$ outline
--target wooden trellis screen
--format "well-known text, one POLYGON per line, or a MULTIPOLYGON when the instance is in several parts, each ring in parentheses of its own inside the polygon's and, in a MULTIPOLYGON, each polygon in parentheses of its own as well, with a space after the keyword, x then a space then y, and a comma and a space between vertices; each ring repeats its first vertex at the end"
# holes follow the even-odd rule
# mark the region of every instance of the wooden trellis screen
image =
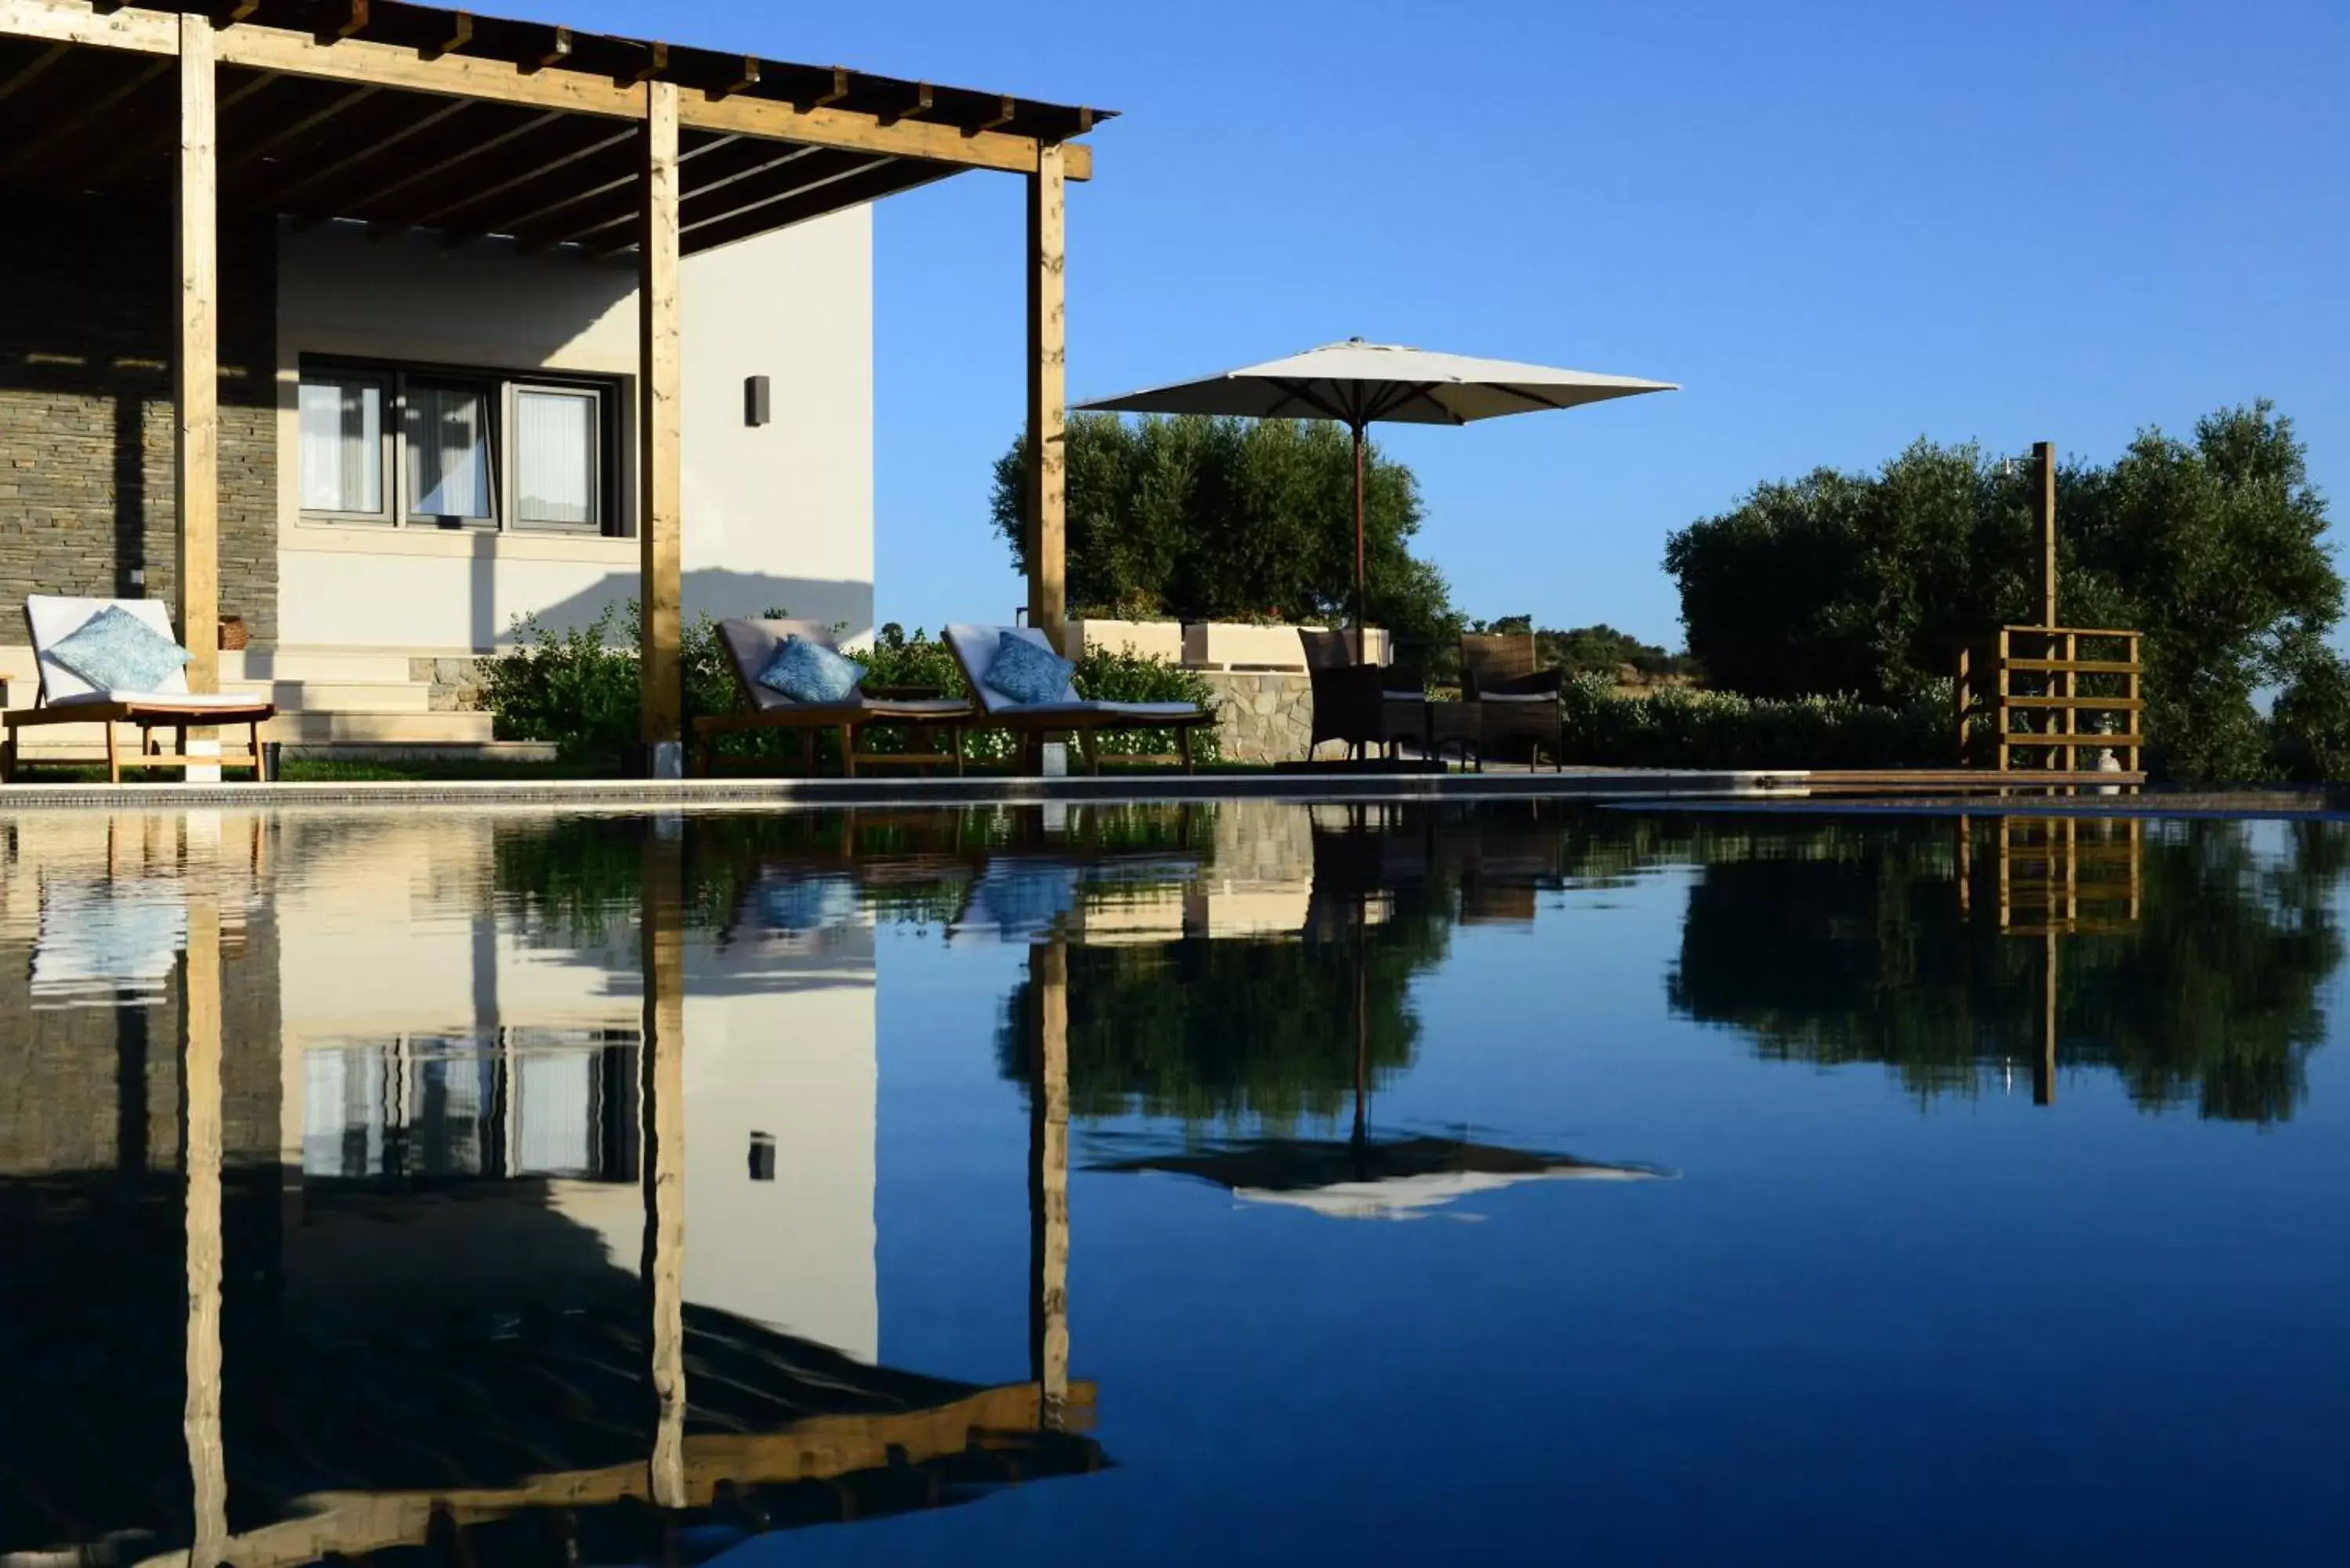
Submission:
POLYGON ((1956 684, 1956 720, 1961 764, 2072 773, 2080 770, 2084 755, 2111 753, 2125 774, 2139 773, 2143 745, 2140 634, 2135 631, 2052 627, 2003 627, 1983 643, 1960 649, 1956 684), (1991 718, 1987 731, 1979 719, 1991 718))

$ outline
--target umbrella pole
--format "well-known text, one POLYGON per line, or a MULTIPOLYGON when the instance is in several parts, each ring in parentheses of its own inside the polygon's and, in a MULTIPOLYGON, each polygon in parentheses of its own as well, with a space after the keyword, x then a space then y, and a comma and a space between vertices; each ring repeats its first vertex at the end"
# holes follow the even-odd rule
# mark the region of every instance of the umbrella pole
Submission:
POLYGON ((1366 662, 1366 629, 1367 608, 1365 525, 1365 462, 1366 426, 1358 421, 1353 426, 1354 490, 1357 602, 1356 608, 1356 653, 1357 665, 1366 662))

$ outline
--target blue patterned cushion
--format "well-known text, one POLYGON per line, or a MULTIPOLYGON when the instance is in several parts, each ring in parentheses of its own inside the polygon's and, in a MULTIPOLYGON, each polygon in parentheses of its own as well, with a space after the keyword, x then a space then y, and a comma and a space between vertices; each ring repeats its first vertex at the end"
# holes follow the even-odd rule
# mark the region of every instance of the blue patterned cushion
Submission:
POLYGON ((824 644, 795 636, 787 639, 756 678, 758 683, 799 702, 829 705, 846 702, 855 696, 865 669, 824 644))
POLYGON ((99 691, 140 693, 155 693, 172 674, 190 663, 190 653, 120 606, 109 605, 47 650, 50 656, 99 691))
POLYGON ((1076 667, 1071 661, 1013 632, 1003 632, 996 657, 985 678, 985 683, 1017 705, 1063 701, 1076 667))

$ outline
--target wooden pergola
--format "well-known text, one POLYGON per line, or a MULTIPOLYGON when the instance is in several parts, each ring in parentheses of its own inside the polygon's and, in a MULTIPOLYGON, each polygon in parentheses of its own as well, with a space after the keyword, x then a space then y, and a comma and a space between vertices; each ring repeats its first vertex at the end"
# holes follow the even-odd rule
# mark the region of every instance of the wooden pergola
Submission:
POLYGON ((178 614, 196 691, 217 691, 219 227, 223 213, 365 222, 380 234, 435 229, 455 244, 498 235, 523 248, 636 254, 640 319, 637 531, 641 545, 643 739, 652 747, 681 740, 680 265, 682 257, 974 169, 1014 173, 1027 182, 1027 514, 1031 618, 1059 639, 1064 623, 1065 182, 1091 177, 1091 150, 1077 141, 1107 111, 381 0, 0 0, 0 185, 172 203, 180 304, 176 343, 178 614))

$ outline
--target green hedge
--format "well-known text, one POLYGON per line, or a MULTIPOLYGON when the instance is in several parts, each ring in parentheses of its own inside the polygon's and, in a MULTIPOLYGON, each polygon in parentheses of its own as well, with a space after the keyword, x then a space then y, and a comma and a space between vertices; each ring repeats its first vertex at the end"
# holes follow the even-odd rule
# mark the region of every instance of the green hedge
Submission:
MULTIPOLYGON (((515 618, 513 649, 484 666, 484 697, 498 739, 554 742, 567 759, 617 758, 639 735, 638 606, 632 599, 582 627, 556 633, 528 616, 515 618)), ((1152 659, 1095 650, 1079 660, 1076 681, 1084 695, 1100 700, 1137 701, 1182 701, 1212 707, 1214 694, 1200 673, 1152 659)), ((891 623, 883 627, 871 649, 853 653, 875 684, 924 686, 955 697, 969 693, 958 665, 944 643, 891 623)), ((728 713, 740 704, 738 688, 713 618, 704 616, 681 628, 688 715, 728 713)), ((721 756, 797 758, 803 741, 799 732, 757 732, 719 737, 721 756)), ((1102 751, 1109 756, 1172 753, 1176 744, 1171 730, 1104 731, 1102 751)), ((979 730, 966 736, 966 755, 975 762, 1002 762, 1012 756, 1013 738, 1002 730, 979 730)), ((877 753, 904 749, 906 732, 887 726, 872 730, 866 742, 877 753)), ((837 766, 837 737, 827 732, 816 736, 819 766, 837 766)), ((1202 763, 1219 759, 1214 733, 1204 732, 1194 736, 1195 754, 1202 763)))
POLYGON ((1814 697, 1774 701, 1673 687, 1638 695, 1619 695, 1605 678, 1588 677, 1567 683, 1564 692, 1566 761, 1592 765, 1752 769, 1852 769, 1952 765, 1954 749, 1949 689, 1923 691, 1902 708, 1867 704, 1848 697, 1814 697))

